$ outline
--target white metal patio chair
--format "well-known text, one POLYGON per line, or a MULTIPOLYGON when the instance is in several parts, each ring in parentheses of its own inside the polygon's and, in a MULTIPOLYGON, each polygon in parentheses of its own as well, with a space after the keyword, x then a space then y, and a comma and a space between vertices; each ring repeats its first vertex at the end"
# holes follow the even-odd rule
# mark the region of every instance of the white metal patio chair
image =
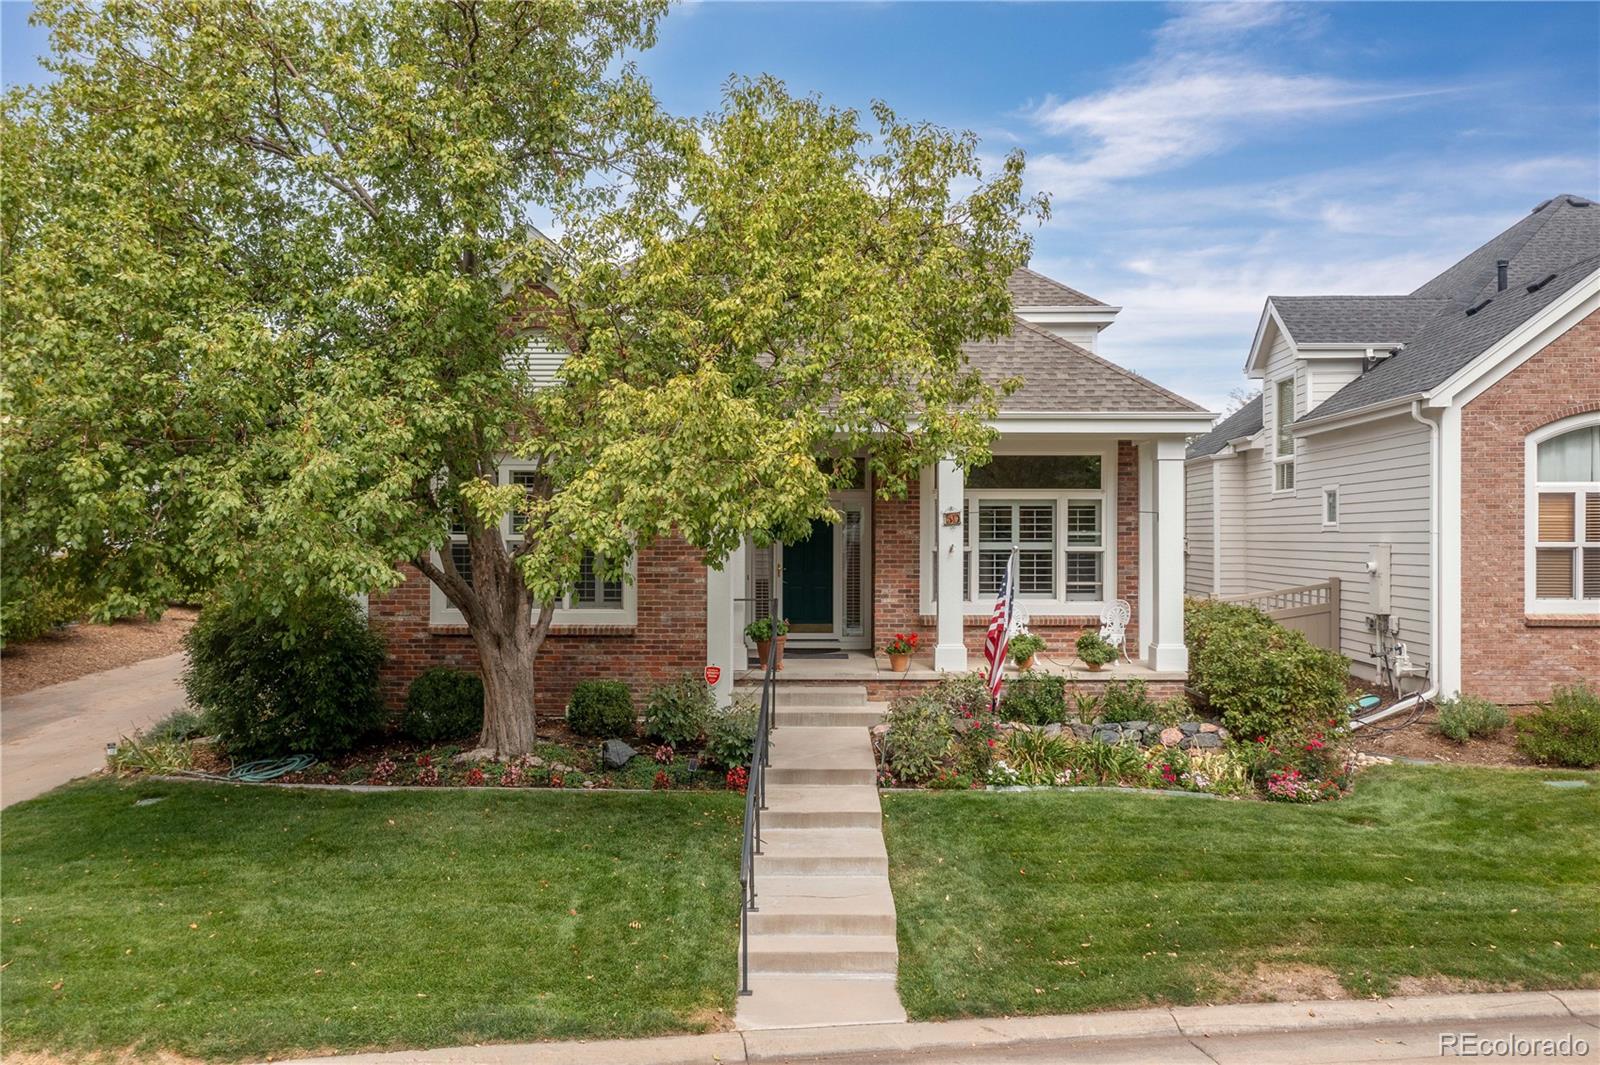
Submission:
POLYGON ((1102 609, 1100 616, 1101 625, 1100 636, 1115 647, 1124 660, 1131 662, 1131 658, 1127 653, 1125 646, 1127 635, 1126 630, 1131 617, 1131 606, 1127 600, 1118 599, 1110 602, 1102 609))

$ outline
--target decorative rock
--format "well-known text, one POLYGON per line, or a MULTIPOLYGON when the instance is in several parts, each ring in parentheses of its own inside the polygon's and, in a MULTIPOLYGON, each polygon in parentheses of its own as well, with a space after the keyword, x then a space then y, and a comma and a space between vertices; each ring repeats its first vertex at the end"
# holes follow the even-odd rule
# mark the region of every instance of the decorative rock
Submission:
POLYGON ((1043 727, 1045 735, 1052 737, 1057 737, 1063 732, 1063 726, 1059 723, 1051 723, 1043 727))
POLYGON ((1159 743, 1165 747, 1172 747, 1177 746, 1184 737, 1181 729, 1174 727, 1170 727, 1161 730, 1158 736, 1159 743))
POLYGON ((1185 735, 1194 735, 1201 731, 1201 726, 1199 722, 1189 721, 1184 721, 1178 726, 1185 735))
POLYGON ((1125 732, 1121 735, 1120 742, 1137 745, 1141 745, 1142 733, 1136 732, 1125 732))
POLYGON ((1202 732, 1193 737, 1193 747, 1201 749, 1213 749, 1222 747, 1222 739, 1215 733, 1206 733, 1202 732))
POLYGON ((1210 722, 1202 722, 1199 727, 1199 731, 1203 733, 1217 733, 1221 731, 1220 727, 1214 723, 1210 722))
POLYGON ((1075 737, 1082 739, 1088 739, 1092 737, 1094 732, 1094 726, 1080 722, 1070 723, 1070 728, 1075 737))
POLYGON ((1143 720, 1134 720, 1122 723, 1122 727, 1124 731, 1143 732, 1148 726, 1150 722, 1143 720))
POLYGON ((602 746, 602 758, 606 767, 612 769, 621 769, 638 753, 630 745, 618 739, 607 739, 602 746))
POLYGON ((1120 731, 1113 728, 1097 728, 1093 734, 1093 739, 1099 742, 1115 744, 1120 741, 1121 737, 1120 731))
MULTIPOLYGON (((890 725, 886 722, 882 722, 872 726, 870 730, 870 734, 875 737, 881 737, 886 736, 890 729, 890 725)), ((965 719, 958 719, 956 723, 956 731, 964 731, 967 726, 965 719)))

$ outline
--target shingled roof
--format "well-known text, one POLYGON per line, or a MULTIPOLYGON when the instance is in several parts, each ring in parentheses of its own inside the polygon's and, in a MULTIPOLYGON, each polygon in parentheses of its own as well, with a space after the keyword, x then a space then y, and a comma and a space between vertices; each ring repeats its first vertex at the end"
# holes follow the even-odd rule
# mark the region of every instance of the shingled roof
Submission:
MULTIPOLYGON (((1400 350, 1351 382, 1298 421, 1304 423, 1431 391, 1548 305, 1600 269, 1600 205, 1577 195, 1561 195, 1541 203, 1527 216, 1406 296, 1346 297, 1353 324, 1341 327, 1326 319, 1338 297, 1310 297, 1292 313, 1299 314, 1309 332, 1353 336, 1415 324, 1407 335, 1381 337, 1374 335, 1349 342, 1402 343, 1400 350), (1498 289, 1497 264, 1508 261, 1506 290, 1498 289)), ((1315 343, 1302 338, 1288 319, 1284 320, 1297 344, 1315 343)), ((1281 298, 1272 298, 1282 318, 1281 298)))
POLYGON ((1260 431, 1264 423, 1262 394, 1257 394, 1254 398, 1219 423, 1209 432, 1192 440, 1186 452, 1186 457, 1193 458, 1213 455, 1221 451, 1230 441, 1251 436, 1260 431))
POLYGON ((1418 296, 1269 296, 1270 300, 1295 345, 1340 344, 1398 344, 1411 337, 1430 319, 1450 304, 1448 300, 1418 296))
POLYGON ((1001 413, 1203 413, 1205 408, 1020 318, 1013 318, 1011 335, 994 340, 971 342, 962 347, 969 361, 989 384, 996 386, 1010 377, 1022 378, 1022 388, 1001 401, 1001 413))
POLYGON ((1020 267, 1007 278, 1007 285, 1015 307, 1071 306, 1104 307, 1104 303, 1055 280, 1025 267, 1020 267))

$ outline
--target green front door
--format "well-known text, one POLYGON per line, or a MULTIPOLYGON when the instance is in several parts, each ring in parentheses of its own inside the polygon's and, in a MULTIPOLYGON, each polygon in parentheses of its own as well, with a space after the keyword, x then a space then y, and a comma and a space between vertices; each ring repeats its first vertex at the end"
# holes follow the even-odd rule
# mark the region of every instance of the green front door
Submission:
POLYGON ((830 634, 834 631, 833 578, 833 525, 823 520, 813 520, 809 537, 797 543, 785 545, 783 549, 783 610, 793 632, 830 634))

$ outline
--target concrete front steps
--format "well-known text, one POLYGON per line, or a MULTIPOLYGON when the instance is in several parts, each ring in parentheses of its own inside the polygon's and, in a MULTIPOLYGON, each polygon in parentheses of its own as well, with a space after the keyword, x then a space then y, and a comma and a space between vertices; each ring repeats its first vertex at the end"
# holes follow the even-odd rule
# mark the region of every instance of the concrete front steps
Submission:
POLYGON ((756 912, 749 915, 750 982, 753 994, 739 998, 735 1019, 741 1029, 758 1029, 900 1022, 906 1019, 894 986, 898 959, 895 920, 868 727, 882 719, 883 706, 868 704, 864 687, 827 686, 791 688, 778 685, 761 852, 755 859, 756 912))

